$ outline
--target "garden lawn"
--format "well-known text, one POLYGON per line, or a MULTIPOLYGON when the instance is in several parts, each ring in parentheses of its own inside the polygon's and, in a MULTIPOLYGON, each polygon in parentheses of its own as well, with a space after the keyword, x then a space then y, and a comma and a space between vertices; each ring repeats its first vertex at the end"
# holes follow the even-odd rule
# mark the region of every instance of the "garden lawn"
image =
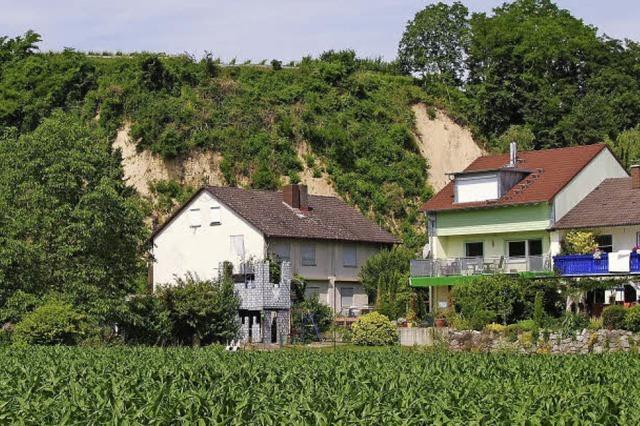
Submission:
POLYGON ((640 356, 635 354, 616 354, 577 356, 534 356, 433 352, 397 348, 329 351, 297 350, 228 353, 213 347, 201 349, 181 348, 170 349, 121 347, 109 348, 68 347, 0 348, 0 423, 55 424, 172 424, 202 420, 201 424, 403 424, 446 423, 469 424, 531 424, 584 423, 595 424, 640 423, 640 356))

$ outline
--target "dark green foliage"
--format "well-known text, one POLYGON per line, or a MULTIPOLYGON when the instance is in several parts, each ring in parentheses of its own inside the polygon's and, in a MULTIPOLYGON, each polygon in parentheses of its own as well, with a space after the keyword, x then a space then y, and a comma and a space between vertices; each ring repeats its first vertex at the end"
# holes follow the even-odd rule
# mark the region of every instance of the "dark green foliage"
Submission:
POLYGON ((162 299, 153 295, 141 294, 132 296, 127 301, 124 308, 117 316, 117 325, 122 330, 122 334, 125 342, 132 344, 163 345, 171 342, 173 334, 172 324, 170 320, 170 314, 162 299))
POLYGON ((625 319, 626 310, 623 306, 614 304, 609 306, 605 307, 602 314, 603 327, 609 329, 622 329, 624 325, 625 319))
POLYGON ((18 137, 8 134, 0 138, 0 306, 17 290, 40 296, 50 292, 60 292, 68 295, 85 310, 102 315, 111 301, 121 298, 135 288, 134 280, 143 271, 142 244, 147 235, 138 201, 131 190, 123 183, 119 157, 111 153, 108 140, 96 129, 83 123, 72 114, 56 111, 34 131, 18 137))
POLYGON ((41 298, 33 294, 18 290, 11 295, 0 309, 0 325, 8 322, 15 324, 22 320, 23 317, 34 310, 41 302, 41 298))
POLYGON ((440 2, 428 6, 416 14, 413 20, 408 23, 400 43, 398 53, 399 62, 403 70, 408 73, 419 74, 423 77, 432 78, 444 84, 458 85, 463 78, 464 66, 464 57, 469 38, 469 32, 468 9, 460 2, 455 2, 451 5, 440 2))
POLYGON ((68 303, 51 297, 49 300, 28 314, 15 326, 12 336, 12 340, 17 343, 21 343, 41 345, 53 345, 57 344, 70 345, 78 344, 96 332, 86 315, 77 311, 68 303))
POLYGON ((314 331, 312 328, 311 316, 313 318, 318 327, 320 332, 326 332, 330 327, 332 322, 333 316, 331 308, 325 304, 321 303, 317 295, 313 295, 293 305, 292 310, 292 330, 299 332, 307 336, 313 336, 314 331))
POLYGON ((583 330, 589 326, 589 318, 583 314, 579 313, 565 312, 560 319, 560 325, 563 335, 568 336, 575 336, 575 332, 583 330))
POLYGON ((237 317, 240 301, 234 290, 233 282, 225 278, 219 282, 201 280, 191 274, 177 280, 174 284, 157 289, 158 296, 168 311, 173 337, 178 344, 202 345, 214 342, 223 343, 235 338, 239 327, 237 317))
POLYGON ((542 291, 537 291, 535 295, 534 303, 533 316, 533 320, 538 326, 542 326, 545 318, 545 314, 543 302, 543 296, 544 296, 542 291))
POLYGON ((390 318, 396 319, 400 317, 405 317, 412 292, 407 284, 409 279, 409 263, 413 256, 412 252, 403 247, 396 247, 390 250, 383 250, 370 257, 360 270, 360 277, 371 301, 375 300, 376 310, 390 318))
POLYGON ((624 329, 634 332, 640 332, 640 306, 635 306, 628 309, 625 314, 624 323, 624 329))

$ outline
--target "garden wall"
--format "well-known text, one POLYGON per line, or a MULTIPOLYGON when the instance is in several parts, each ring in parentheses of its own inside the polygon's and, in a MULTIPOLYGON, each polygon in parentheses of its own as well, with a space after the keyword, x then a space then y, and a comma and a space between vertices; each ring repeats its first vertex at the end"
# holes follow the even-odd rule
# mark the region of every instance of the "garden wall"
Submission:
POLYGON ((577 354, 612 352, 637 352, 640 345, 640 334, 622 330, 586 330, 570 335, 564 335, 559 332, 547 332, 541 331, 536 337, 530 332, 526 332, 515 335, 507 335, 486 331, 481 332, 472 330, 459 331, 448 328, 399 328, 399 334, 400 344, 404 346, 439 346, 458 351, 488 352, 509 351, 528 353, 577 354))

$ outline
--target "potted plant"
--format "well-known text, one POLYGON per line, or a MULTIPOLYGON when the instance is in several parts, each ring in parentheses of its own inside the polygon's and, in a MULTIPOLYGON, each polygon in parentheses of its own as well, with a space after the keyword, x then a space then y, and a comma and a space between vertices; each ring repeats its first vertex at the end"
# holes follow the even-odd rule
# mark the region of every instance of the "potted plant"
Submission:
POLYGON ((436 316, 435 321, 435 326, 438 328, 442 328, 446 326, 447 325, 446 312, 444 311, 439 311, 436 316))

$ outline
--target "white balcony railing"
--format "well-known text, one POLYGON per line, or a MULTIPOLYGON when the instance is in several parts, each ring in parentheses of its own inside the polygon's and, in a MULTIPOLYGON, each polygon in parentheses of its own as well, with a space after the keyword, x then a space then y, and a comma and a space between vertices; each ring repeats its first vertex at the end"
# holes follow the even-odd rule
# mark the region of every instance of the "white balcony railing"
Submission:
POLYGON ((476 275, 502 273, 545 272, 551 271, 551 260, 549 256, 524 256, 522 257, 469 257, 438 259, 420 259, 412 260, 410 264, 410 275, 414 277, 422 276, 430 277, 464 275, 476 275))

